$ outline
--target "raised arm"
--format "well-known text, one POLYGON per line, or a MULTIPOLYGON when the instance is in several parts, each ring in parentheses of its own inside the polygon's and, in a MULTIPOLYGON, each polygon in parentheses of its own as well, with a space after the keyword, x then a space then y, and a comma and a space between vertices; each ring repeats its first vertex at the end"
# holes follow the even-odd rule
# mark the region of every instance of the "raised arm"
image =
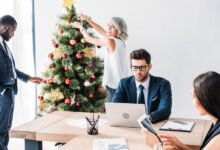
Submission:
POLYGON ((93 21, 88 17, 86 15, 80 14, 79 13, 78 18, 86 21, 96 30, 101 34, 106 37, 107 35, 105 30, 98 24, 93 21))
POLYGON ((114 39, 109 38, 103 39, 101 39, 95 38, 89 35, 87 31, 83 28, 82 24, 78 22, 74 22, 72 23, 71 23, 74 28, 76 28, 80 29, 81 32, 86 42, 91 43, 95 45, 103 46, 107 47, 107 48, 109 52, 109 53, 113 53, 115 50, 115 43, 114 39))

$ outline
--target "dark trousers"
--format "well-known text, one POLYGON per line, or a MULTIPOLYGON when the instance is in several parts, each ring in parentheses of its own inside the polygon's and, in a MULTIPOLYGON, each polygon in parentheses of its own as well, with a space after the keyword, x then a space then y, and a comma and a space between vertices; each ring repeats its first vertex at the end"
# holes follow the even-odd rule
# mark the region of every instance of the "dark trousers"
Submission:
POLYGON ((8 150, 7 145, 8 147, 9 139, 9 135, 8 133, 12 125, 13 114, 14 110, 14 94, 13 90, 9 89, 8 88, 2 96, 0 93, 0 150, 8 150))
POLYGON ((107 95, 107 100, 108 102, 112 102, 113 97, 115 93, 116 89, 113 89, 107 86, 106 85, 107 95))

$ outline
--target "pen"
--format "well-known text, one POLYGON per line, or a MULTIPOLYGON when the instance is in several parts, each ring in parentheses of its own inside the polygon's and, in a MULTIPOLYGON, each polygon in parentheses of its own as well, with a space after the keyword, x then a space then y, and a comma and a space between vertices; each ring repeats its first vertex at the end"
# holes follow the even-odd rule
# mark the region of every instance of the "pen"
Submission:
POLYGON ((90 120, 89 121, 88 117, 85 117, 85 118, 89 123, 92 127, 92 124, 90 120))
POLYGON ((177 123, 182 125, 186 125, 187 123, 186 122, 176 121, 173 120, 172 122, 177 123))

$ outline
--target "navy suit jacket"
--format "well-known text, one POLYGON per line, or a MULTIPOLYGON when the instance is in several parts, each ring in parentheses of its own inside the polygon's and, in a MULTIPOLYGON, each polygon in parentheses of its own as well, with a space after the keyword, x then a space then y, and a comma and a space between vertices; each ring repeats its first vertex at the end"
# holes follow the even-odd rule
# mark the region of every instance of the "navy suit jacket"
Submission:
MULTIPOLYGON (((168 118, 169 118, 170 114, 171 114, 172 100, 171 87, 169 81, 163 78, 157 77, 150 75, 149 89, 148 93, 147 104, 145 104, 148 109, 148 113, 151 117, 154 123, 155 122, 156 122, 164 120, 168 118)), ((135 80, 134 76, 130 76, 132 77, 128 77, 121 80, 116 90, 115 94, 113 98, 113 102, 120 103, 137 103, 137 92, 135 80)))
MULTIPOLYGON (((5 50, 3 46, 3 45, 0 44, 0 92, 2 92, 5 88, 14 90, 15 95, 17 92, 17 83, 14 82, 14 80, 12 66, 13 65, 9 56, 5 50)), ((25 82, 27 82, 27 80, 29 77, 30 76, 16 69, 16 73, 18 78, 25 82)), ((14 64, 15 64, 14 60, 12 57, 14 64)), ((10 53, 9 49, 8 47, 8 50, 10 53)))

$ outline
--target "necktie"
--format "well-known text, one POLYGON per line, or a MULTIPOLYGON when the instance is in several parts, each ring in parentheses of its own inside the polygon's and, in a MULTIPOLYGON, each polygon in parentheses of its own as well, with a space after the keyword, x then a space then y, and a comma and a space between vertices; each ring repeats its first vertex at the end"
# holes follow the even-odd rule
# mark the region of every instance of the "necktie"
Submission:
POLYGON ((8 54, 8 51, 6 42, 3 40, 3 45, 7 54, 8 54))
POLYGON ((138 97, 138 104, 144 104, 144 101, 145 103, 144 95, 143 91, 144 87, 143 85, 139 85, 139 92, 140 90, 138 97))
POLYGON ((14 63, 13 61, 13 57, 11 53, 10 54, 10 50, 9 50, 7 45, 5 41, 3 39, 3 44, 6 52, 10 59, 12 63, 12 68, 14 80, 15 78, 16 80, 17 76, 14 63))

